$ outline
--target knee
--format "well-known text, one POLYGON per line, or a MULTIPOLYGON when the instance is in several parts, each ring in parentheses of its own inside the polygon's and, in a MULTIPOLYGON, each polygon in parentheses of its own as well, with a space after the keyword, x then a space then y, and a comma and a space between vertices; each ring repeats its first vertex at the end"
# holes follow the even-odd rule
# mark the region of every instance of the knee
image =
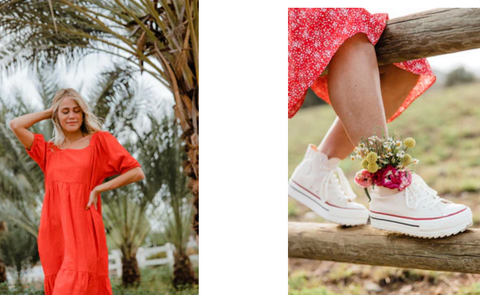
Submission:
POLYGON ((370 53, 374 49, 374 45, 370 42, 366 34, 362 33, 357 33, 351 37, 346 40, 342 46, 349 48, 356 51, 357 52, 361 53, 363 51, 370 53))

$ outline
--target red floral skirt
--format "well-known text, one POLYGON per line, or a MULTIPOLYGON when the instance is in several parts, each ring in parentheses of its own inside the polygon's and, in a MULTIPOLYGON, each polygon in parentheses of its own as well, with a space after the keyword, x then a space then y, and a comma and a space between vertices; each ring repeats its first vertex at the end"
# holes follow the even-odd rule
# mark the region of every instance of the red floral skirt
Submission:
MULTIPOLYGON (((371 14, 362 8, 290 8, 288 17, 289 25, 288 72, 289 70, 288 87, 289 98, 288 105, 288 117, 292 118, 300 108, 305 98, 308 88, 312 89, 317 95, 330 104, 328 90, 327 75, 320 76, 325 69, 336 52, 345 40, 358 33, 365 33, 372 45, 376 44, 385 28, 388 17, 387 13, 371 14)), ((417 83, 410 92, 401 106, 387 122, 391 122, 405 110, 411 103, 434 83, 436 79, 426 58, 397 63, 392 63, 397 67, 420 76, 417 83)))

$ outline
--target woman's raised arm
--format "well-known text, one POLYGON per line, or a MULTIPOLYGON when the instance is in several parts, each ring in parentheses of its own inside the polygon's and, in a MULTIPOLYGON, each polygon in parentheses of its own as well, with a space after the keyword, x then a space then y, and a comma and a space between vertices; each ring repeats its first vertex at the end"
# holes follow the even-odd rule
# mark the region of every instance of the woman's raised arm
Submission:
POLYGON ((10 121, 9 125, 11 129, 16 136, 25 147, 25 148, 30 149, 33 143, 34 135, 31 131, 27 130, 36 123, 43 120, 50 119, 53 111, 51 107, 49 109, 41 111, 28 114, 15 118, 10 121))

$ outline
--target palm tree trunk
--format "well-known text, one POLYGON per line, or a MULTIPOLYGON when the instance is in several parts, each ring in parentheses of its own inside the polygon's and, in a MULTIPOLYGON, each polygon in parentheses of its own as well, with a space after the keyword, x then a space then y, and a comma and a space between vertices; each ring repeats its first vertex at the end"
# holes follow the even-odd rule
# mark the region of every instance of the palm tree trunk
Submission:
POLYGON ((126 254, 128 253, 122 253, 122 283, 123 287, 129 287, 133 286, 135 287, 139 285, 140 283, 140 273, 136 257, 136 253, 129 253, 129 255, 126 254))
POLYGON ((173 277, 173 284, 176 289, 180 288, 187 285, 198 284, 198 278, 196 278, 194 270, 190 260, 187 254, 183 251, 175 250, 174 254, 173 277))
POLYGON ((185 143, 185 148, 188 158, 183 165, 185 173, 190 179, 188 186, 192 193, 193 197, 193 204, 195 211, 194 217, 192 223, 192 227, 195 231, 198 238, 199 233, 199 128, 198 95, 198 91, 194 91, 194 94, 190 97, 186 95, 181 97, 188 98, 182 101, 180 106, 178 103, 174 107, 176 118, 180 120, 180 124, 183 132, 182 137, 185 143))
POLYGON ((199 129, 198 122, 199 124, 198 103, 198 91, 191 91, 194 93, 189 96, 187 95, 182 95, 183 100, 177 100, 177 104, 174 106, 175 116, 180 122, 183 131, 182 138, 185 143, 185 151, 189 159, 183 163, 183 169, 185 173, 190 179, 188 186, 193 196, 193 205, 195 212, 192 223, 192 227, 195 231, 198 237, 199 233, 198 216, 199 200, 198 196, 199 174, 200 176, 199 167, 199 129))

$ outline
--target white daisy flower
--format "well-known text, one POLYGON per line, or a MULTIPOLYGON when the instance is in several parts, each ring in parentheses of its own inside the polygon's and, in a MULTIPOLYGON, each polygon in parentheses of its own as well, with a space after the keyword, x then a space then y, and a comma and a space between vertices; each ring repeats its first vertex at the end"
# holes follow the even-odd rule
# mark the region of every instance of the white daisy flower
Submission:
POLYGON ((365 144, 364 143, 360 143, 359 147, 363 149, 364 147, 365 149, 365 144))
POLYGON ((402 142, 398 140, 398 142, 397 140, 395 144, 396 146, 397 147, 401 147, 402 146, 402 142))
POLYGON ((351 158, 352 161, 355 160, 355 156, 352 155, 351 158))
POLYGON ((419 160, 415 158, 412 160, 413 164, 418 164, 419 162, 419 160))
POLYGON ((400 158, 403 158, 405 154, 405 152, 403 151, 399 151, 401 152, 398 152, 396 156, 400 158))
POLYGON ((389 147, 390 149, 391 143, 387 141, 383 143, 383 147, 388 149, 389 147))

